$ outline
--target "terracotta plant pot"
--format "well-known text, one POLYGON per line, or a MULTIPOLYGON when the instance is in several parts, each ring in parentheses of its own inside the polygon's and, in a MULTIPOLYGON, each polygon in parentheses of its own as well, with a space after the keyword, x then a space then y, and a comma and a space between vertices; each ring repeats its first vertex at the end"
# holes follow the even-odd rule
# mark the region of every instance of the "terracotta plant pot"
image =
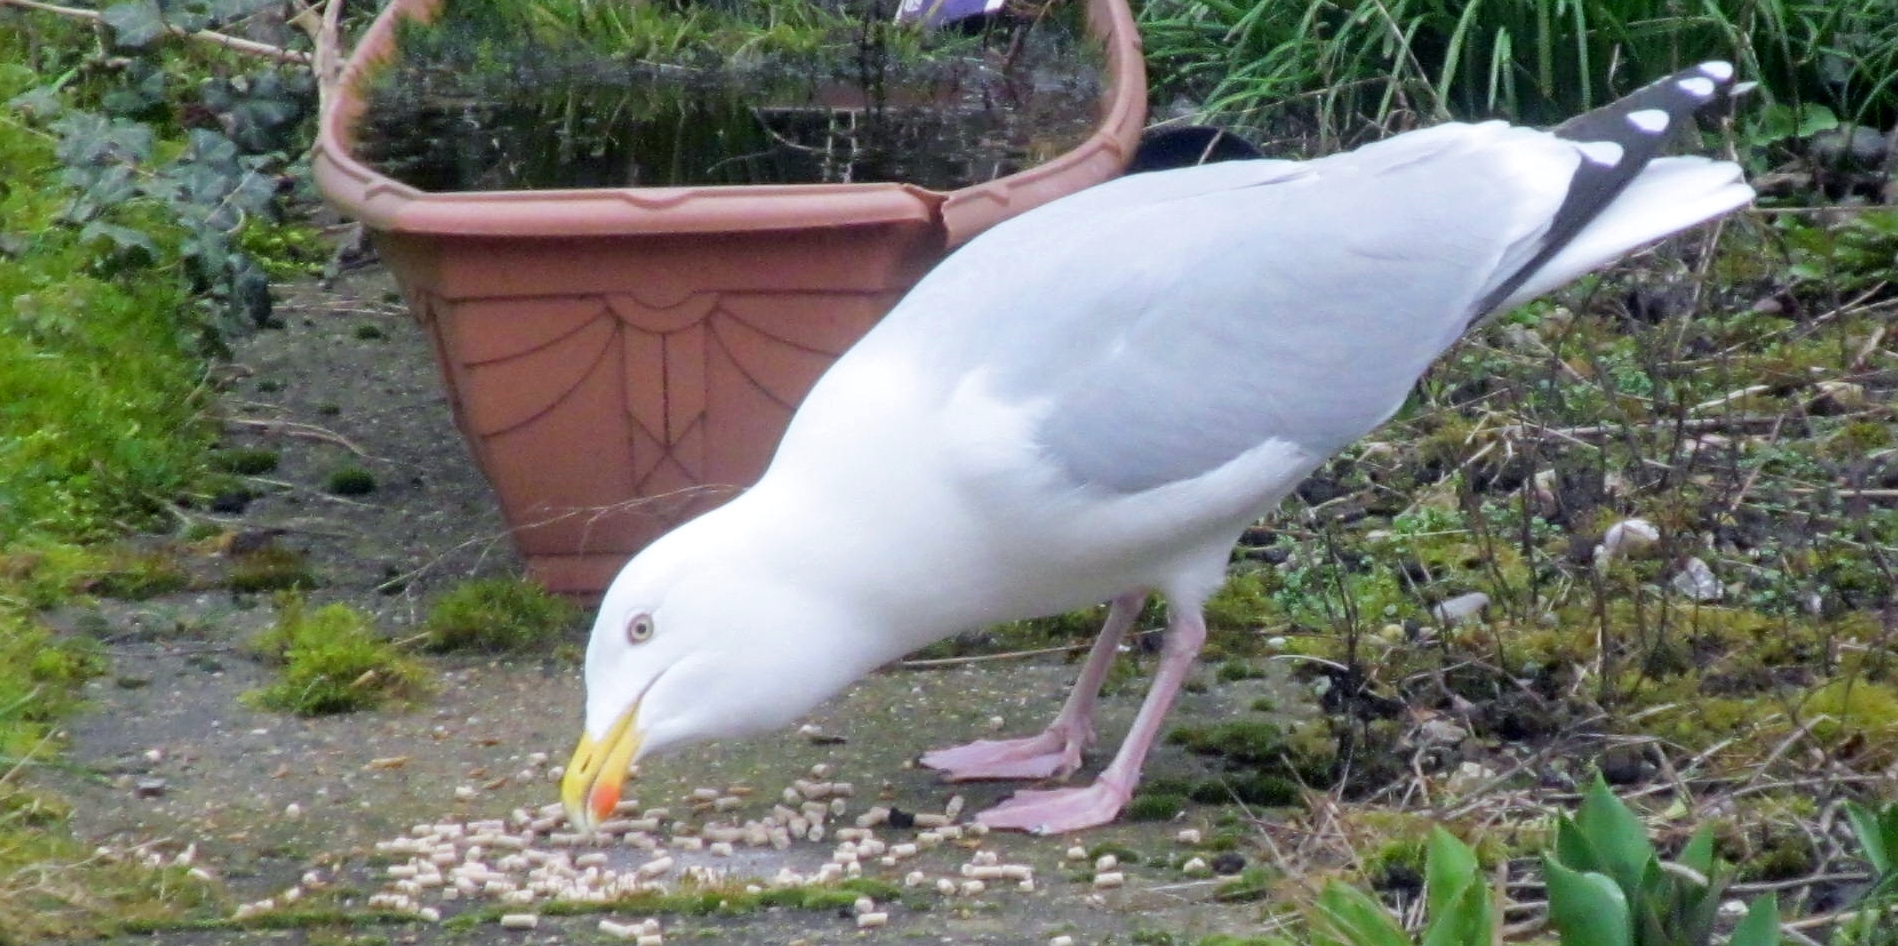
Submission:
POLYGON ((317 185, 331 203, 365 223, 418 321, 430 331, 458 424, 497 497, 530 571, 553 591, 597 595, 633 553, 672 526, 721 502, 762 473, 792 412, 818 376, 948 250, 1002 219, 1116 176, 1136 146, 1145 115, 1144 71, 1126 0, 1088 0, 1090 27, 1106 44, 1104 95, 1097 129, 1082 145, 1040 165, 988 183, 945 193, 904 184, 825 184, 427 193, 385 177, 352 156, 352 129, 365 107, 361 86, 368 66, 393 53, 398 19, 430 16, 440 0, 393 0, 362 37, 324 114, 312 162, 317 185))

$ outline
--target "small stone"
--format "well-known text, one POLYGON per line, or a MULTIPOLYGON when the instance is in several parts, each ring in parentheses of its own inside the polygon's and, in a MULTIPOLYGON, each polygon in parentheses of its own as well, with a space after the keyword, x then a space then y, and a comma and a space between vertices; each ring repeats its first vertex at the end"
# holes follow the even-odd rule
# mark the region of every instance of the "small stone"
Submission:
POLYGON ((1658 528, 1645 519, 1629 518, 1618 522, 1608 528, 1593 554, 1598 568, 1658 542, 1660 535, 1658 528))
POLYGON ((1709 565, 1700 558, 1696 557, 1687 560, 1682 570, 1672 578, 1671 585, 1684 596, 1695 601, 1711 601, 1721 599, 1723 591, 1722 586, 1709 565))
POLYGON ((1183 864, 1181 868, 1182 872, 1191 875, 1201 875, 1211 873, 1211 867, 1203 858, 1193 857, 1183 864))
POLYGON ((1490 602, 1489 596, 1481 592, 1471 592, 1441 602, 1431 608, 1431 612, 1434 618, 1445 625, 1455 625, 1469 623, 1479 619, 1490 602))
POLYGON ((476 797, 477 791, 473 786, 461 785, 454 788, 454 797, 458 800, 469 800, 476 797))
POLYGON ((153 799, 161 797, 167 792, 168 784, 164 778, 147 777, 136 780, 133 786, 133 792, 136 798, 153 799))
POLYGON ((1243 870, 1246 865, 1246 858, 1237 852, 1227 851, 1219 854, 1214 857, 1210 865, 1214 873, 1222 876, 1236 874, 1243 870))
POLYGON ((1197 828, 1186 828, 1179 831, 1176 835, 1176 839, 1179 843, 1189 845, 1197 845, 1201 843, 1202 839, 1202 834, 1197 828))

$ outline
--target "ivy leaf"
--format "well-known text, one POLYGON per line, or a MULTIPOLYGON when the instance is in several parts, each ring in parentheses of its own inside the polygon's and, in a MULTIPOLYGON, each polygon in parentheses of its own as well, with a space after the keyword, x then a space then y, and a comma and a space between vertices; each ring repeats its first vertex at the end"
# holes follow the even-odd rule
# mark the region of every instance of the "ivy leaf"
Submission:
POLYGON ((213 25, 214 19, 208 3, 204 0, 162 0, 163 16, 172 24, 182 29, 194 32, 206 29, 213 25))
POLYGON ((210 0, 208 8, 212 16, 220 22, 226 22, 251 15, 265 8, 280 5, 281 0, 210 0))
POLYGON ((6 103, 8 107, 34 117, 45 119, 56 117, 63 111, 64 107, 55 88, 49 85, 32 88, 15 96, 6 103))
POLYGON ((101 105, 111 114, 129 117, 145 116, 158 110, 166 103, 165 73, 145 59, 137 59, 127 70, 127 81, 101 98, 101 105))
POLYGON ((148 258, 156 259, 159 253, 158 248, 154 242, 147 234, 135 229, 98 220, 87 223, 81 230, 79 236, 81 242, 92 243, 102 238, 112 243, 115 250, 121 252, 136 249, 148 254, 148 258))
POLYGON ((52 130, 61 137, 55 151, 59 161, 68 168, 120 164, 134 164, 150 159, 155 149, 155 137, 151 128, 143 124, 122 119, 109 119, 92 113, 74 112, 53 123, 52 130))
POLYGON ((230 317, 234 320, 248 319, 251 325, 262 327, 269 323, 273 313, 268 276, 249 256, 235 256, 232 263, 232 278, 229 299, 230 317))
POLYGON ((147 48, 168 34, 169 27, 156 0, 127 0, 101 10, 101 19, 112 31, 114 45, 122 48, 135 49, 147 48))

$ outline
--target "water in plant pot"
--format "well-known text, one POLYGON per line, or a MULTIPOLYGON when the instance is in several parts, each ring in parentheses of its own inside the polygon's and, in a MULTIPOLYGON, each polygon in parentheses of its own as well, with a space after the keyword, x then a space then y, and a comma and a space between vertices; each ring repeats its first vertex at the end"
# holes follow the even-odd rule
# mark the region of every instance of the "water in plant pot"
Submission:
MULTIPOLYGON (((371 81, 370 105, 356 130, 359 154, 385 174, 426 191, 902 181, 944 191, 1005 176, 1074 148, 1094 130, 1103 93, 1100 53, 1081 27, 1078 4, 1061 0, 1048 10, 1019 11, 933 32, 894 23, 881 6, 821 8, 787 29, 774 11, 776 25, 743 24, 723 8, 632 9, 651 19, 686 16, 688 38, 643 22, 600 31, 598 23, 548 22, 572 0, 546 0, 520 8, 495 7, 492 0, 452 0, 436 24, 404 31, 401 55, 371 81)), ((794 0, 761 0, 777 9, 794 0)))

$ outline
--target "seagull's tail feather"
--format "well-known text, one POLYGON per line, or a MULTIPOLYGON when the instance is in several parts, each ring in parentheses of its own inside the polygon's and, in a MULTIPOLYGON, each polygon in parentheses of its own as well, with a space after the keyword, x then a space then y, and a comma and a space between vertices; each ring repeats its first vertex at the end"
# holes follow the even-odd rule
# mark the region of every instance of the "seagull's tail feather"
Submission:
POLYGON ((1709 105, 1727 100, 1734 90, 1734 68, 1726 62, 1706 62, 1657 81, 1613 103, 1574 118, 1553 130, 1554 136, 1574 143, 1582 158, 1536 255, 1484 297, 1478 315, 1515 305, 1558 286, 1637 247, 1744 205, 1754 197, 1736 164, 1697 158, 1654 158, 1671 133, 1709 105))
POLYGON ((1699 157, 1670 157, 1654 160, 1620 194, 1564 246, 1530 272, 1494 309, 1505 310, 1556 288, 1623 255, 1634 248, 1727 213, 1752 201, 1755 192, 1743 181, 1738 165, 1699 157))

